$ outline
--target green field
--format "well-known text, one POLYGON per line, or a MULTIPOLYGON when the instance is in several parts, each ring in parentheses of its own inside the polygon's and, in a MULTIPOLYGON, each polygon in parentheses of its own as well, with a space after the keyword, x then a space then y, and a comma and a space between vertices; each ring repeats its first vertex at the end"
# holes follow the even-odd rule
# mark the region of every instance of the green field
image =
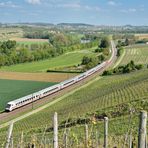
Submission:
POLYGON ((48 43, 47 41, 43 42, 42 40, 42 42, 36 41, 17 41, 17 46, 22 45, 26 45, 39 44, 37 45, 48 43))
POLYGON ((124 65, 128 63, 132 60, 137 64, 148 64, 148 45, 133 45, 135 46, 128 47, 123 50, 125 50, 125 54, 124 57, 120 63, 120 65, 124 65))
POLYGON ((4 110, 7 102, 11 101, 20 97, 23 97, 24 96, 40 90, 44 88, 52 85, 56 83, 37 82, 31 81, 26 81, 10 80, 4 80, 0 79, 0 111, 4 110))
POLYGON ((67 97, 53 105, 41 111, 22 120, 17 122, 14 129, 15 132, 22 131, 22 130, 26 132, 29 131, 34 131, 40 128, 44 128, 47 125, 52 126, 52 117, 55 111, 59 113, 59 122, 60 122, 67 119, 68 117, 73 118, 84 117, 89 113, 93 113, 99 110, 101 110, 105 109, 109 107, 114 107, 114 106, 133 101, 145 99, 148 99, 148 70, 144 70, 139 72, 135 72, 130 74, 111 76, 104 77, 101 79, 94 82, 88 86, 77 91, 73 94, 67 97))
POLYGON ((47 60, 40 61, 36 62, 20 64, 11 66, 6 66, 1 68, 0 70, 2 71, 6 71, 21 72, 44 72, 49 69, 59 68, 64 67, 71 66, 75 65, 80 64, 83 57, 83 56, 88 55, 96 55, 95 53, 89 52, 75 52, 73 53, 68 53, 51 59, 47 60))

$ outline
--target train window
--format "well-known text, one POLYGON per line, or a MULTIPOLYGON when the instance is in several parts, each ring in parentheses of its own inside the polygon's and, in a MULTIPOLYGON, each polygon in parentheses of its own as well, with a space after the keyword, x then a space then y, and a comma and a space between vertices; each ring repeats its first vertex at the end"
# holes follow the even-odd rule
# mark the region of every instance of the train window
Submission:
POLYGON ((75 80, 73 80, 64 84, 65 85, 69 84, 75 80))
POLYGON ((5 107, 10 108, 11 106, 11 104, 7 104, 7 106, 5 107))

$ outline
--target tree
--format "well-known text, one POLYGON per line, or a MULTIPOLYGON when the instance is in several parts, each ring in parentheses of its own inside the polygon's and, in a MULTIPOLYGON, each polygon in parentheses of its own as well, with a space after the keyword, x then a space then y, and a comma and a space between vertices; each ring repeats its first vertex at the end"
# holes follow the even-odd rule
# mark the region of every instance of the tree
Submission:
POLYGON ((125 46, 128 46, 130 43, 128 38, 126 38, 125 41, 125 46))
POLYGON ((123 50, 123 47, 120 47, 117 51, 117 56, 120 57, 123 50))
POLYGON ((109 55, 109 48, 103 48, 103 54, 107 56, 109 55))
POLYGON ((101 41, 101 42, 99 46, 101 48, 109 48, 110 45, 109 40, 108 38, 103 38, 101 41))
POLYGON ((98 56, 99 61, 101 62, 105 60, 105 56, 101 54, 102 55, 98 56))
POLYGON ((26 62, 30 60, 30 55, 31 57, 29 50, 27 49, 22 49, 21 51, 20 49, 19 56, 19 61, 22 63, 26 62))
POLYGON ((91 60, 92 59, 86 56, 84 56, 82 60, 82 65, 84 65, 88 64, 91 60))
POLYGON ((0 55, 0 67, 5 65, 5 64, 7 60, 5 56, 4 55, 0 55))

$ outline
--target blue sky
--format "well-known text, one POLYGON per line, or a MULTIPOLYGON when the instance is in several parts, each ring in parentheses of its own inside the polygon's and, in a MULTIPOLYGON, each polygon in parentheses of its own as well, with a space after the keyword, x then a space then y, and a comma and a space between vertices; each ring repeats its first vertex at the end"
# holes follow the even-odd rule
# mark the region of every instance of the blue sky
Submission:
POLYGON ((4 23, 7 22, 13 23, 16 22, 37 22, 56 23, 60 23, 64 22, 69 23, 85 23, 101 25, 124 25, 128 24, 135 25, 148 25, 148 0, 0 0, 0 22, 4 23))

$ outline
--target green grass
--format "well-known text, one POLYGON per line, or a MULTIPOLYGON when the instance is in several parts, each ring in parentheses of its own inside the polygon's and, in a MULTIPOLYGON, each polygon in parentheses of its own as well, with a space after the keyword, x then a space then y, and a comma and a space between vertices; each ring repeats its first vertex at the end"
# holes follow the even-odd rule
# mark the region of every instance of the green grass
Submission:
POLYGON ((42 40, 42 42, 36 41, 18 41, 17 44, 18 46, 24 44, 22 45, 26 45, 39 44, 37 45, 48 43, 47 41, 43 42, 42 40))
POLYGON ((77 52, 75 53, 71 53, 62 55, 48 60, 45 60, 36 62, 20 64, 11 66, 2 67, 0 70, 2 71, 6 71, 21 72, 43 72, 47 70, 48 69, 60 68, 63 67, 76 65, 81 63, 82 57, 86 55, 95 55, 95 53, 87 52, 82 53, 84 52, 79 53, 81 52, 77 52))
POLYGON ((26 132, 29 131, 35 131, 38 129, 43 128, 47 125, 52 125, 52 117, 55 111, 59 113, 59 122, 60 122, 67 119, 68 117, 73 118, 84 117, 88 113, 92 113, 98 110, 100 110, 117 105, 119 105, 123 103, 127 103, 135 100, 139 100, 144 98, 148 98, 148 71, 146 70, 142 70, 144 71, 129 74, 113 76, 108 76, 96 81, 90 85, 82 89, 67 97, 55 104, 41 111, 22 120, 15 123, 15 126, 14 131, 17 132, 22 130, 26 132))
POLYGON ((40 90, 44 88, 52 85, 56 83, 37 82, 31 81, 26 81, 10 80, 4 80, 0 79, 0 111, 4 110, 7 102, 11 101, 15 99, 19 98, 32 93, 40 90))
POLYGON ((120 65, 124 65, 128 63, 132 60, 137 64, 148 64, 148 46, 146 45, 136 45, 129 47, 125 48, 125 55, 121 62, 120 61, 120 65))

